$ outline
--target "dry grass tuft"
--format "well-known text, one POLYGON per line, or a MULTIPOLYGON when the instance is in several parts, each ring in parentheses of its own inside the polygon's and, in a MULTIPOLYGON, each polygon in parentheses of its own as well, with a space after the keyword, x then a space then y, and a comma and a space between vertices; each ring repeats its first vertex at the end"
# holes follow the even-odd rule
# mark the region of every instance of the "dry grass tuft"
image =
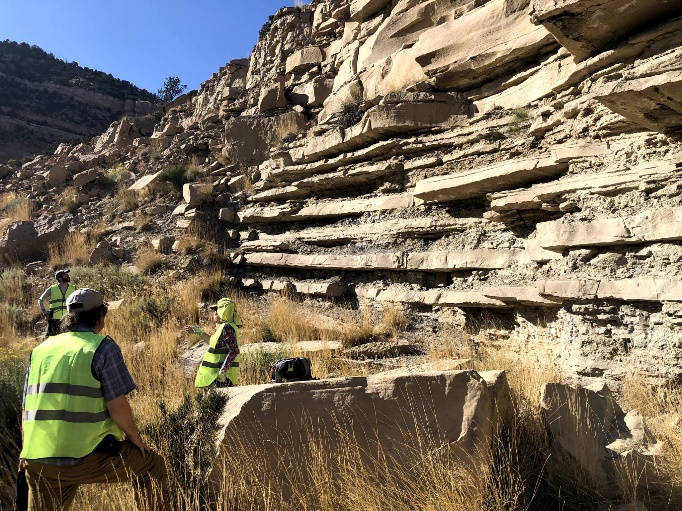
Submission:
POLYGON ((139 198, 138 193, 134 190, 130 190, 125 187, 119 187, 116 193, 116 197, 119 202, 121 212, 129 212, 137 209, 139 205, 139 198))
POLYGON ((147 274, 153 273, 161 268, 165 261, 164 256, 151 247, 140 249, 135 258, 134 264, 142 273, 147 274))
POLYGON ((623 392, 626 409, 638 410, 644 416, 647 425, 655 438, 663 443, 664 453, 658 464, 658 469, 663 476, 664 484, 664 492, 659 487, 658 492, 663 493, 668 501, 668 509, 682 509, 682 388, 678 385, 655 386, 646 381, 644 377, 637 373, 632 372, 624 381, 623 392))
POLYGON ((49 265, 54 268, 65 266, 72 266, 82 264, 88 261, 91 253, 95 246, 95 242, 93 241, 92 237, 79 231, 74 231, 67 234, 63 240, 48 244, 49 265))
POLYGON ((13 192, 9 192, 0 196, 0 217, 1 217, 7 220, 3 223, 6 228, 10 223, 18 221, 27 221, 32 219, 33 215, 33 205, 26 195, 17 194, 13 192))

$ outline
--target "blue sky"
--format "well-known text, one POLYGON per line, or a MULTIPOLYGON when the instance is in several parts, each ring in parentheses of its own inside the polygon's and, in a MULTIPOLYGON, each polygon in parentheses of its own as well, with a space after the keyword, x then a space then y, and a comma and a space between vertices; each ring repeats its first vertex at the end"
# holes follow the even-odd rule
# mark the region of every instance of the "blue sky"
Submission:
POLYGON ((294 0, 194 0, 190 1, 124 0, 111 1, 89 0, 0 0, 0 40, 6 39, 36 45, 62 59, 77 62, 82 66, 106 72, 153 92, 158 90, 168 76, 178 76, 188 86, 188 90, 196 89, 218 69, 232 59, 247 57, 257 41, 259 29, 279 7, 293 5, 294 0))

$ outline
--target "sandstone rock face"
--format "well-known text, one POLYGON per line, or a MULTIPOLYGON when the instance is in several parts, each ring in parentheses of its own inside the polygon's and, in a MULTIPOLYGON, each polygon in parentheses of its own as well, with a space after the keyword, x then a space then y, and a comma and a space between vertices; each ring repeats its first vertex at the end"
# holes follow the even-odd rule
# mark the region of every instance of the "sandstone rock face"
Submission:
POLYGON ((662 451, 662 447, 648 431, 640 414, 636 411, 625 413, 617 404, 608 387, 599 384, 585 388, 576 388, 560 384, 544 384, 541 393, 541 405, 552 436, 552 455, 565 462, 566 472, 562 477, 570 477, 570 471, 582 471, 597 488, 609 498, 617 497, 638 487, 647 487, 658 480, 655 467, 655 459, 662 451), (634 488, 632 474, 637 474, 634 488))
MULTIPOLYGON (((363 463, 369 466, 379 460, 374 457, 377 452, 390 459, 397 470, 409 470, 412 453, 410 447, 418 440, 433 448, 447 448, 460 458, 464 465, 484 463, 488 458, 497 426, 508 418, 508 389, 504 372, 451 371, 414 374, 391 374, 304 382, 236 387, 227 390, 229 397, 226 409, 220 419, 219 441, 228 442, 227 430, 239 430, 247 448, 262 454, 264 466, 272 467, 272 474, 285 474, 288 461, 307 459, 308 448, 324 438, 325 452, 329 460, 343 460, 348 436, 358 443, 363 463), (429 407, 418 406, 428 396, 429 407)), ((285 495, 291 492, 287 478, 282 476, 277 483, 285 495)), ((303 469, 300 474, 303 479, 309 477, 303 469)))
MULTIPOLYGON (((139 119, 119 120, 87 143, 61 145, 55 153, 18 165, 0 165, 0 190, 8 200, 29 200, 38 219, 62 210, 64 186, 77 186, 74 226, 101 231, 103 219, 116 215, 114 230, 126 229, 116 255, 131 263, 138 248, 151 239, 176 239, 161 271, 191 272, 205 261, 178 241, 189 228, 214 234, 227 281, 249 293, 295 293, 315 302, 341 297, 358 306, 380 309, 398 304, 416 316, 411 328, 438 331, 445 322, 470 329, 483 345, 537 355, 537 360, 551 360, 570 382, 590 383, 598 377, 618 386, 629 366, 657 384, 681 379, 682 292, 682 237, 679 192, 682 187, 681 93, 682 27, 678 3, 664 0, 425 0, 316 0, 307 5, 280 9, 249 58, 230 61, 195 90, 169 104, 155 127, 139 119), (182 204, 171 184, 158 182, 161 172, 172 166, 193 177, 182 204), (96 176, 122 167, 130 194, 107 189, 96 176), (150 217, 138 233, 134 202, 150 217), (489 317, 498 328, 491 334, 481 317, 489 317)), ((36 236, 29 226, 16 226, 8 234, 31 242, 36 236)))
POLYGON ((672 0, 638 0, 634 1, 618 0, 558 0, 533 0, 533 21, 546 27, 567 50, 579 61, 605 50, 640 30, 682 14, 682 6, 672 0))

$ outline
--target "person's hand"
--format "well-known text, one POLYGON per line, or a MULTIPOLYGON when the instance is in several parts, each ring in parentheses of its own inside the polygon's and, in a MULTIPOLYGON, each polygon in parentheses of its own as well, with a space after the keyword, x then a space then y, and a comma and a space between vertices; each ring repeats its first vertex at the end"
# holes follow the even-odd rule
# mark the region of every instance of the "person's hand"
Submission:
POLYGON ((195 325, 187 325, 186 328, 186 332, 189 334, 193 334, 201 336, 203 333, 202 329, 195 325))
POLYGON ((147 453, 151 452, 151 450, 142 440, 138 432, 134 436, 127 436, 127 439, 137 447, 140 451, 143 458, 146 457, 147 453))

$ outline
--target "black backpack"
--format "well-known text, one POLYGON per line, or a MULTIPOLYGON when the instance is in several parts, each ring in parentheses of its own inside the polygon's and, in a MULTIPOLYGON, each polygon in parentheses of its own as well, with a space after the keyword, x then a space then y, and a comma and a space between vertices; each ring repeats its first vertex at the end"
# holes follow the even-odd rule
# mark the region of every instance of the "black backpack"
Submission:
POLYGON ((312 379, 310 360, 302 357, 296 357, 279 360, 273 364, 270 369, 270 378, 272 383, 276 383, 298 381, 304 381, 312 379))

